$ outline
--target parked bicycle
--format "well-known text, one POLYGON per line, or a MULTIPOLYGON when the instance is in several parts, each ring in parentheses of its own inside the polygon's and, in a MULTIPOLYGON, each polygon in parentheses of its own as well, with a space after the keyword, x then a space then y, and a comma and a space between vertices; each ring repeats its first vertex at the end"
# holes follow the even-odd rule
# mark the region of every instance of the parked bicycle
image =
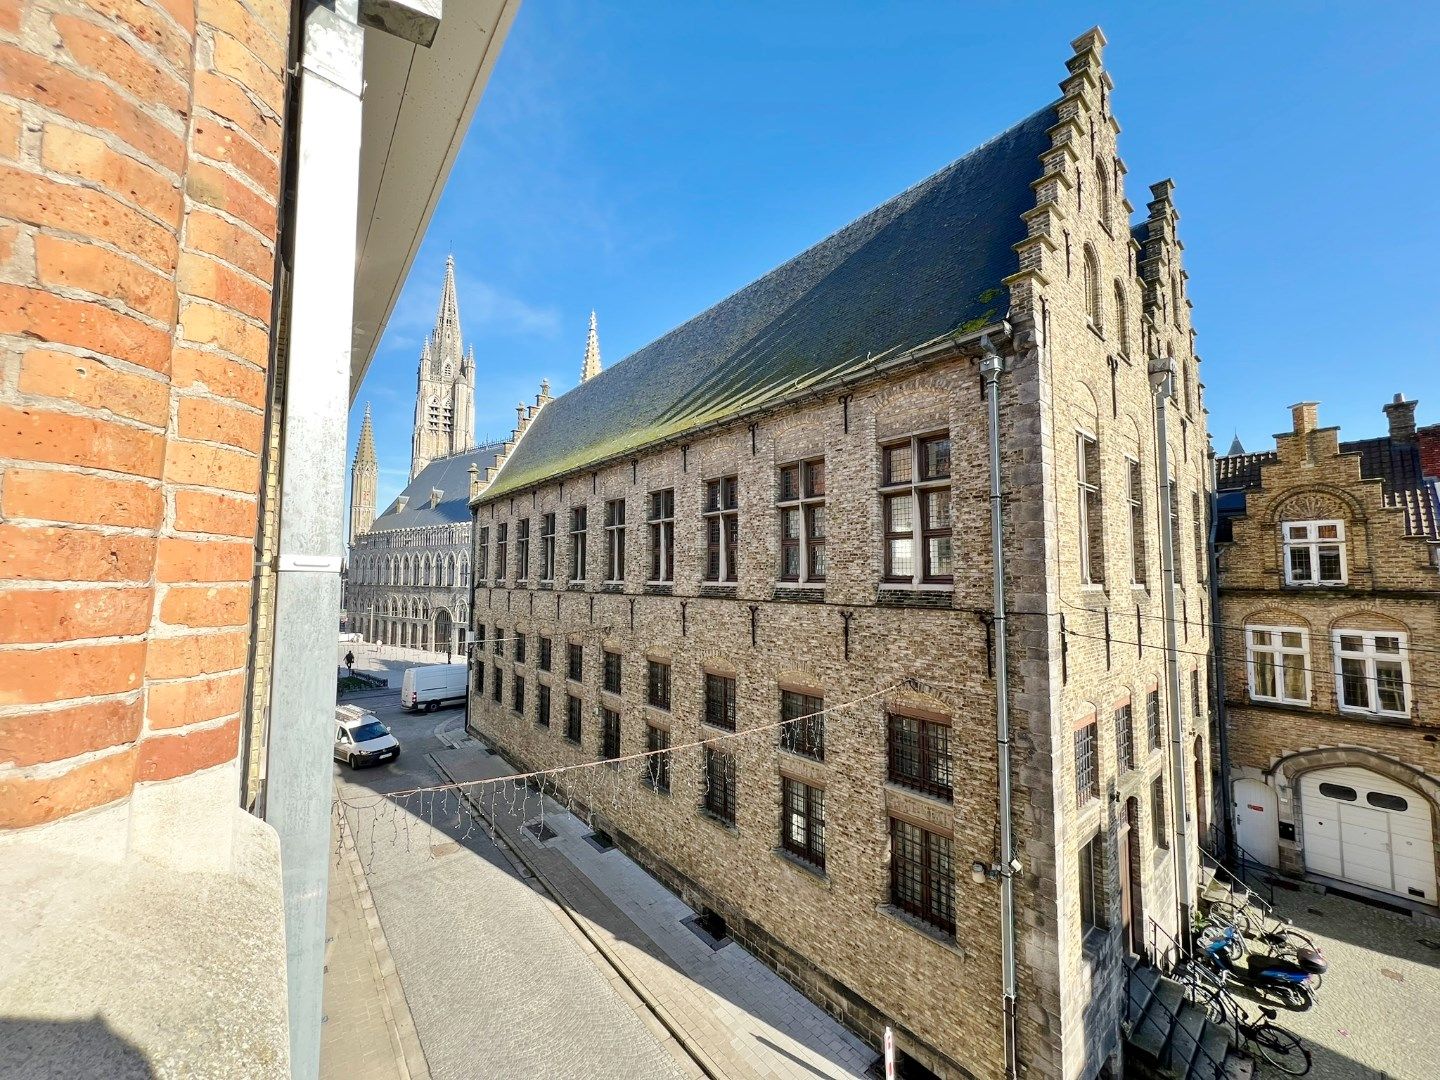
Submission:
POLYGON ((1261 913, 1226 902, 1211 904, 1206 916, 1206 928, 1221 934, 1227 928, 1233 932, 1227 935, 1224 947, 1227 959, 1239 963, 1257 946, 1266 954, 1312 976, 1310 986, 1317 991, 1320 987, 1324 973, 1328 971, 1328 962, 1323 952, 1309 936, 1296 929, 1284 918, 1274 918, 1267 921, 1261 913))
POLYGON ((1308 1073, 1312 1064, 1311 1054, 1294 1033, 1274 1023, 1278 1015, 1275 1009, 1263 1006, 1259 1008, 1259 1019, 1254 1021, 1226 987, 1227 973, 1215 975, 1195 969, 1193 980, 1187 984, 1187 996, 1198 988, 1203 999, 1200 1003, 1212 1021, 1228 1025, 1235 1033, 1241 1049, 1253 1056, 1258 1056, 1287 1075, 1300 1076, 1308 1073))
POLYGON ((1292 1009, 1304 1010, 1313 1006, 1318 973, 1308 969, 1304 963, 1248 951, 1242 934, 1234 927, 1211 924, 1196 936, 1197 956, 1207 961, 1217 971, 1292 1009))

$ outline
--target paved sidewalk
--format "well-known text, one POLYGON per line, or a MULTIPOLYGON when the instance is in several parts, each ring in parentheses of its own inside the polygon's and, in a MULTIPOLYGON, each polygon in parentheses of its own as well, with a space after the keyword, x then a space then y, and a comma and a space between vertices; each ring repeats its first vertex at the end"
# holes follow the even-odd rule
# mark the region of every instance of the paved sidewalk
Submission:
POLYGON ((386 679, 391 690, 401 687, 404 671, 412 667, 467 662, 464 651, 452 654, 448 660, 446 654, 367 642, 341 642, 337 650, 337 674, 342 677, 347 673, 344 658, 351 651, 356 657, 354 671, 386 679))
POLYGON ((335 1080, 428 1080, 430 1074, 363 875, 347 830, 342 840, 338 826, 332 826, 332 859, 327 909, 327 933, 320 1077, 335 1080))
MULTIPOLYGON (((590 828, 547 798, 543 825, 556 835, 541 842, 521 827, 540 817, 540 797, 532 792, 527 800, 516 797, 514 814, 505 795, 496 802, 496 828, 575 918, 600 951, 710 1075, 722 1077, 777 1077, 789 1080, 860 1077, 875 1057, 875 1052, 736 943, 715 949, 682 922, 696 914, 618 849, 599 851, 589 843, 590 828)), ((457 783, 515 771, 501 756, 488 754, 478 742, 464 739, 456 749, 432 755, 437 767, 457 783)), ((490 798, 471 804, 483 812, 491 812, 490 798)))

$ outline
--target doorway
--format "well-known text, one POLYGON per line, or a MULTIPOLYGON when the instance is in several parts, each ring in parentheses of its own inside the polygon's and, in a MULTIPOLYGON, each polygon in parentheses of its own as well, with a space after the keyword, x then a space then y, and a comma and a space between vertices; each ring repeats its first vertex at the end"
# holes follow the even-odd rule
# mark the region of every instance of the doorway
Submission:
POLYGON ((1122 936, 1129 954, 1142 956, 1144 943, 1144 917, 1138 837, 1140 824, 1138 800, 1132 796, 1126 802, 1117 840, 1122 936))

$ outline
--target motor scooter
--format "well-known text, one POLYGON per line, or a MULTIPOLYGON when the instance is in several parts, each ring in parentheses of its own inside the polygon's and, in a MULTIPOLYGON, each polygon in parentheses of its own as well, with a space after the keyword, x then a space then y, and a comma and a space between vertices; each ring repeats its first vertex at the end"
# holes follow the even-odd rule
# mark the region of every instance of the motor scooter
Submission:
MULTIPOLYGON (((1238 983, 1249 986, 1286 1007, 1299 1011, 1309 1009, 1315 1001, 1314 970, 1315 962, 1309 957, 1301 957, 1294 961, 1246 951, 1243 940, 1233 926, 1211 926, 1196 937, 1199 952, 1215 970, 1225 972, 1238 983)), ((1325 964, 1323 956, 1318 956, 1318 964, 1325 964)))

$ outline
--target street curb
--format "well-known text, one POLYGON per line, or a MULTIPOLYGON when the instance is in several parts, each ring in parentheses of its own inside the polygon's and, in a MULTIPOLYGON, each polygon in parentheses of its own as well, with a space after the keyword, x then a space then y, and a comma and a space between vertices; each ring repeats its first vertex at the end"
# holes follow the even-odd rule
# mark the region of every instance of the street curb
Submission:
POLYGON ((368 885, 368 881, 358 855, 342 803, 339 824, 342 852, 352 876, 371 939, 373 972, 383 984, 386 992, 381 1004, 395 1051, 395 1063, 403 1080, 431 1080, 431 1075, 405 995, 368 885))
MULTIPOLYGON (((560 891, 543 872, 486 814, 480 801, 473 799, 467 789, 457 786, 457 791, 477 816, 490 823, 492 839, 500 845, 520 873, 529 875, 567 920, 594 949, 598 955, 653 1016, 705 1077, 711 1080, 727 1080, 727 1074, 720 1070, 706 1052, 690 1036, 683 1026, 645 986, 643 982, 601 937, 597 935, 567 906, 560 891)), ((433 755, 427 755, 433 766, 451 784, 459 783, 433 755)))

